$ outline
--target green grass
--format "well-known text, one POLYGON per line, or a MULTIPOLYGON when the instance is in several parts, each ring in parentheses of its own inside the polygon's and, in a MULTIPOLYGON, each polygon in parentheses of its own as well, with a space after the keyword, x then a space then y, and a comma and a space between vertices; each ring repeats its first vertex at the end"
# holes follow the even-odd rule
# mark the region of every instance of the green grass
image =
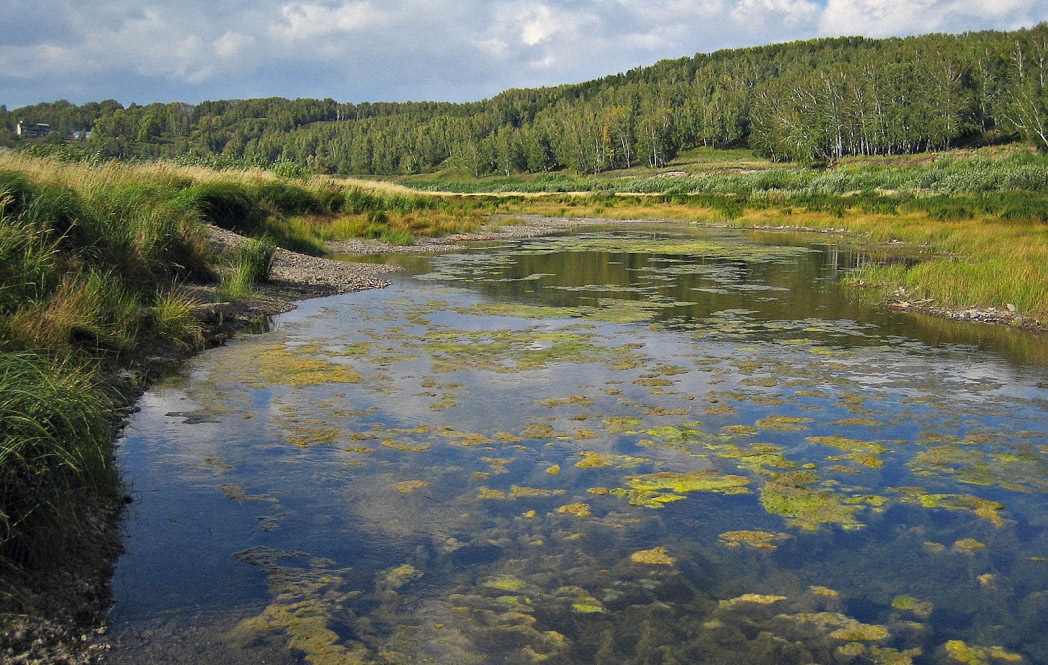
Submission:
POLYGON ((100 502, 111 501, 119 489, 109 446, 115 431, 111 397, 97 387, 94 371, 70 362, 56 364, 52 359, 28 352, 13 351, 0 347, 0 464, 0 560, 15 571, 57 565, 88 554, 82 548, 98 542, 90 521, 100 502))
POLYGON ((173 341, 180 346, 192 349, 199 348, 203 342, 203 327, 199 320, 192 315, 194 303, 186 297, 173 292, 157 294, 151 309, 152 326, 155 333, 161 338, 173 341))

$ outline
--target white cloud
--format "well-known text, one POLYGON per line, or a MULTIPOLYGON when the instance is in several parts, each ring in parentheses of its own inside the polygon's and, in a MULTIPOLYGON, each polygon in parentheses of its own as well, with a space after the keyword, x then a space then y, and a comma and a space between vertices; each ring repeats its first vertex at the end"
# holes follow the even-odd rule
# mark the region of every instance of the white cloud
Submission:
MULTIPOLYGON (((154 0, 111 0, 101 3, 66 0, 36 0, 37 10, 22 24, 0 26, 0 103, 11 107, 64 97, 76 102, 114 98, 126 103, 276 95, 331 97, 346 101, 426 99, 461 101, 480 99, 512 87, 530 87, 581 81, 672 58, 721 49, 824 36, 861 34, 875 37, 926 32, 1017 28, 1048 19, 1048 0, 218 0, 180 0, 179 4, 154 0)), ((15 15, 19 0, 0 0, 0 15, 15 15)))
POLYGON ((730 16, 741 26, 760 26, 763 30, 769 26, 784 27, 809 27, 818 16, 822 7, 817 3, 806 0, 744 0, 736 5, 730 12, 730 16))
POLYGON ((544 6, 539 6, 530 12, 521 29, 520 38, 521 42, 529 46, 534 46, 552 37, 559 29, 558 24, 553 17, 551 10, 544 6))
POLYGON ((284 41, 298 41, 316 39, 349 33, 380 21, 380 13, 368 2, 348 2, 332 7, 317 4, 293 3, 281 7, 281 20, 272 26, 272 34, 277 38, 284 41))
POLYGON ((986 29, 1014 29, 1048 19, 1048 3, 1044 0, 828 0, 819 23, 820 32, 825 35, 860 34, 873 37, 902 36, 932 32, 951 32, 986 29))
POLYGON ((253 36, 229 30, 221 37, 212 42, 212 46, 215 53, 219 56, 225 58, 230 58, 236 55, 257 41, 253 36))

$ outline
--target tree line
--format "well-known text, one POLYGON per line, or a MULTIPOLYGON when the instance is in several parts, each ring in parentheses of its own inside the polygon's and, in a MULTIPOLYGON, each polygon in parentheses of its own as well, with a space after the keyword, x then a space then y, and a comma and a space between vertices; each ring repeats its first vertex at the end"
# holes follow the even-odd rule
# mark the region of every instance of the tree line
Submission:
POLYGON ((582 174, 639 166, 662 167, 686 148, 745 146, 776 160, 826 164, 848 156, 911 153, 989 141, 1024 140, 1048 152, 1048 23, 1030 29, 873 40, 859 37, 820 39, 718 52, 665 61, 585 83, 538 89, 513 89, 478 103, 341 103, 331 100, 273 98, 123 106, 112 100, 76 106, 62 100, 13 110, 0 107, 0 143, 14 144, 15 122, 48 123, 56 130, 51 141, 65 141, 73 132, 91 130, 82 148, 104 158, 220 158, 264 165, 284 161, 317 173, 397 175, 457 168, 475 175, 547 172, 566 169, 582 174))

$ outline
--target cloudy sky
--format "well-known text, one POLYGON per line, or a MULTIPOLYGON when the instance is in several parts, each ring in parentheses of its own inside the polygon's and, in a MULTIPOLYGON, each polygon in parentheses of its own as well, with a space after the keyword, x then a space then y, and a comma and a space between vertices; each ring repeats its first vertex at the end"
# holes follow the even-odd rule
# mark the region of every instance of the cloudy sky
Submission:
POLYGON ((877 37, 989 29, 1010 30, 1048 20, 1048 0, 222 0, 0 0, 0 103, 10 108, 63 98, 76 103, 115 99, 125 104, 275 96, 333 98, 339 101, 481 100, 509 88, 578 82, 671 58, 722 49, 825 36, 862 35, 877 37))

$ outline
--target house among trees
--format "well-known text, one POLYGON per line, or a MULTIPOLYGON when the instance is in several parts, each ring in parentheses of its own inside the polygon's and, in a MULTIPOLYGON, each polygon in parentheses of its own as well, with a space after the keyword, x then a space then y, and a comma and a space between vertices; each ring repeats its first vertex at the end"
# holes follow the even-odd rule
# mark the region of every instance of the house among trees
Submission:
POLYGON ((21 137, 26 138, 42 138, 46 136, 51 132, 51 128, 50 124, 42 123, 27 123, 21 121, 16 124, 16 134, 21 137))

